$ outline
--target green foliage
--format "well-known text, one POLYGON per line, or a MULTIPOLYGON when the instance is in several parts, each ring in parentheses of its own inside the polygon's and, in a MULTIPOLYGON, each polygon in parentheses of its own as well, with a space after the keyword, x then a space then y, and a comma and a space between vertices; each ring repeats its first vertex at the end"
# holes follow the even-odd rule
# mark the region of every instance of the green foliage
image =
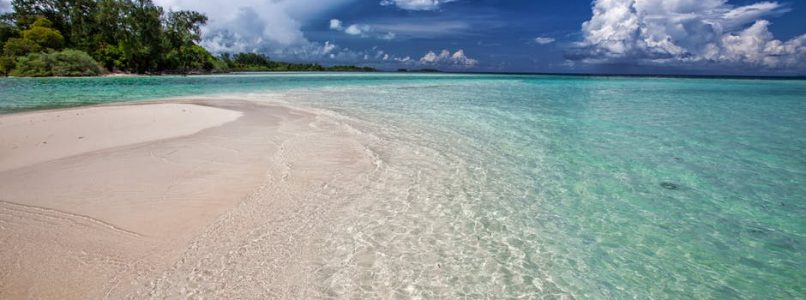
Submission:
MULTIPOLYGON (((45 49, 60 49, 64 42, 62 35, 56 30, 49 28, 53 24, 45 18, 39 18, 32 24, 31 28, 21 32, 22 38, 14 37, 3 40, 3 51, 2 55, 3 59, 2 66, 0 66, 0 71, 6 76, 16 65, 16 57, 22 56, 41 51, 45 49)), ((8 36, 17 33, 17 30, 2 30, 4 36, 8 36)), ((4 23, 0 28, 6 28, 4 23)))
POLYGON ((16 67, 10 75, 19 76, 40 77, 45 76, 95 76, 103 73, 102 67, 93 58, 83 51, 70 49, 59 52, 45 53, 32 53, 18 58, 16 62, 16 67))
POLYGON ((64 42, 64 37, 56 30, 49 28, 40 26, 36 26, 36 22, 33 27, 30 29, 22 31, 22 35, 24 39, 29 40, 39 45, 40 47, 50 49, 62 49, 64 42))
POLYGON ((0 13, 0 23, 2 23, 8 25, 13 25, 15 20, 14 13, 6 12, 8 13, 0 13))
POLYGON ((266 55, 257 53, 239 53, 234 56, 233 61, 235 68, 263 67, 271 67, 271 60, 266 55))
POLYGON ((251 71, 274 72, 280 72, 291 71, 295 72, 318 71, 349 72, 372 72, 376 69, 368 67, 346 66, 339 66, 325 67, 318 64, 299 64, 273 61, 264 54, 254 53, 239 53, 233 56, 227 53, 225 53, 219 56, 219 60, 227 64, 228 68, 233 71, 251 71))
POLYGON ((0 56, 0 74, 4 76, 8 76, 8 75, 16 66, 16 62, 14 58, 12 57, 4 56, 0 56))
POLYGON ((369 67, 360 67, 348 65, 336 65, 338 66, 327 67, 326 69, 327 71, 338 72, 372 72, 377 71, 373 68, 369 67))
POLYGON ((166 34, 171 44, 175 46, 180 45, 189 45, 201 41, 201 36, 200 27, 206 24, 208 18, 203 14, 193 11, 179 11, 169 13, 166 23, 166 34))
POLYGON ((130 29, 125 30, 121 35, 120 43, 120 47, 122 51, 124 64, 125 69, 137 73, 151 73, 159 71, 160 64, 167 52, 163 32, 162 18, 163 12, 162 8, 157 6, 150 0, 133 0, 124 18, 124 24, 129 25, 130 29))
POLYGON ((212 55, 200 46, 196 45, 201 39, 200 27, 207 23, 207 17, 197 12, 191 11, 179 11, 169 13, 166 23, 166 37, 171 49, 166 58, 165 67, 176 70, 182 73, 186 73, 190 70, 202 70, 209 72, 213 67, 211 61, 212 55))
POLYGON ((20 38, 11 38, 5 42, 3 50, 3 55, 9 57, 15 57, 25 55, 42 50, 40 46, 36 43, 28 39, 20 38))
POLYGON ((0 15, 0 47, 3 51, 0 72, 31 76, 48 76, 43 74, 62 76, 72 76, 76 74, 97 74, 90 66, 97 66, 96 60, 107 70, 137 73, 187 73, 246 71, 373 71, 373 69, 350 66, 323 67, 317 64, 298 64, 273 61, 263 54, 251 53, 242 53, 232 56, 225 54, 218 59, 197 44, 201 41, 201 28, 208 20, 206 16, 194 11, 184 11, 166 12, 151 0, 12 0, 13 13, 0 15), (70 51, 53 52, 65 48, 80 50, 94 58, 91 64, 82 56, 70 51), (11 72, 15 67, 21 69, 16 72, 11 72))
POLYGON ((108 45, 113 45, 117 48, 119 40, 128 35, 130 31, 130 27, 124 22, 126 20, 122 16, 126 14, 130 8, 129 3, 116 0, 99 0, 94 15, 87 22, 93 24, 94 31, 91 38, 91 43, 97 43, 96 47, 99 49, 108 45))
POLYGON ((211 56, 212 59, 210 61, 213 67, 211 71, 213 73, 226 73, 231 72, 231 68, 229 66, 226 62, 211 56))
POLYGON ((19 36, 19 30, 17 30, 17 28, 12 25, 3 23, 0 23, 0 49, 3 49, 3 47, 6 41, 12 38, 15 38, 19 36))
POLYGON ((53 27, 53 23, 49 20, 45 18, 41 18, 41 17, 37 19, 36 20, 31 26, 33 28, 38 27, 51 28, 53 27))
POLYGON ((169 69, 178 69, 191 64, 184 58, 193 57, 193 53, 184 53, 174 54, 173 59, 167 59, 172 49, 182 53, 200 39, 200 28, 206 21, 206 17, 196 12, 184 11, 166 14, 162 8, 154 4, 152 0, 13 0, 15 22, 19 28, 33 30, 29 35, 44 47, 58 49, 58 38, 49 32, 35 28, 46 27, 58 31, 63 37, 62 46, 82 50, 90 54, 107 68, 138 73, 154 73, 169 69))
POLYGON ((441 71, 434 69, 425 68, 423 69, 416 69, 412 70, 404 69, 398 69, 397 72, 403 72, 422 73, 440 73, 441 71))
POLYGON ((27 55, 17 58, 15 69, 9 73, 14 76, 35 77, 53 76, 51 69, 52 62, 49 58, 49 55, 45 53, 31 53, 27 55))
POLYGON ((101 65, 85 52, 79 50, 67 49, 63 51, 50 54, 50 55, 54 62, 52 66, 52 71, 54 76, 93 76, 102 74, 103 72, 101 65))
POLYGON ((118 46, 108 45, 108 44, 101 47, 96 52, 95 58, 107 69, 110 70, 114 70, 123 68, 124 64, 122 60, 123 55, 121 51, 118 46))
POLYGON ((212 72, 215 67, 215 63, 216 59, 205 49, 197 45, 192 45, 188 46, 182 46, 171 50, 166 57, 168 62, 173 66, 175 66, 172 71, 184 74, 192 72, 212 72))

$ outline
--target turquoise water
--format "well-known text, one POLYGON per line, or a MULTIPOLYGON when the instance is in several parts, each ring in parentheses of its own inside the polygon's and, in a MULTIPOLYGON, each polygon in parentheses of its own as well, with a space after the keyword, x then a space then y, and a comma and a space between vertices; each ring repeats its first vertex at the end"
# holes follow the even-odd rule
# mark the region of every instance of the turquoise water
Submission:
POLYGON ((0 79, 0 112, 118 101, 207 94, 243 93, 245 97, 280 99, 289 104, 324 109, 348 126, 372 138, 369 146, 384 164, 365 193, 354 194, 356 206, 347 208, 323 248, 329 255, 320 259, 317 277, 324 295, 385 296, 391 293, 426 297, 625 298, 653 298, 796 299, 806 294, 806 81, 482 75, 339 74, 259 74, 199 77, 184 77, 0 79), (363 263, 344 263, 357 255, 363 263))

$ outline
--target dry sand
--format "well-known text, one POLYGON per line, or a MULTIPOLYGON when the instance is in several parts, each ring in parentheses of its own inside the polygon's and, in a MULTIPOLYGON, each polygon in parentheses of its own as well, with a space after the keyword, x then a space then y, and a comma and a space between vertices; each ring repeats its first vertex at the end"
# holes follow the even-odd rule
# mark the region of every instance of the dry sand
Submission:
POLYGON ((315 266, 311 263, 317 254, 314 245, 323 240, 329 214, 349 201, 349 197, 335 196, 364 186, 373 167, 372 156, 355 133, 315 112, 233 99, 195 99, 67 109, 0 116, 0 299, 182 298, 187 297, 223 298, 310 297, 310 273, 315 266))
POLYGON ((0 171, 104 149, 193 134, 203 129, 217 126, 234 120, 241 116, 240 112, 196 105, 169 103, 162 104, 100 107, 16 114, 0 118, 0 171))

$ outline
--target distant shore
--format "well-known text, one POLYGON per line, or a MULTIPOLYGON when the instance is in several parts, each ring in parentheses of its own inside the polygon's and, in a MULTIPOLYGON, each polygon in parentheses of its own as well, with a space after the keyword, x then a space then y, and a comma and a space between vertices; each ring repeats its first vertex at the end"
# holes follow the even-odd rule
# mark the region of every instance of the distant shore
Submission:
MULTIPOLYGON (((464 72, 435 70, 405 70, 407 71, 397 70, 353 71, 272 71, 239 70, 219 73, 207 73, 197 72, 184 74, 180 73, 148 74, 127 73, 123 72, 106 73, 98 76, 75 76, 71 78, 92 77, 130 77, 153 76, 178 76, 187 75, 191 76, 222 75, 232 74, 233 75, 255 73, 309 73, 313 74, 320 73, 356 73, 379 74, 431 74, 454 75, 510 75, 533 76, 557 76, 580 77, 647 78, 672 78, 713 79, 778 80, 806 80, 806 75, 794 75, 790 76, 770 75, 707 75, 685 74, 627 74, 571 73, 552 73, 530 72, 476 72, 468 71, 464 72)), ((61 76, 47 76, 47 78, 57 78, 61 76)), ((7 78, 16 78, 13 76, 7 76, 7 78)))

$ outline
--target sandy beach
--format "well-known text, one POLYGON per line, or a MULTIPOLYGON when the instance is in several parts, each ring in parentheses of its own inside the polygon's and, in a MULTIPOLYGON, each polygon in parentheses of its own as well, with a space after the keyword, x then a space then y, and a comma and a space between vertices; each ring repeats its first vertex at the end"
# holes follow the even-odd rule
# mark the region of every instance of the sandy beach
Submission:
POLYGON ((0 245, 0 298, 83 299, 112 298, 164 298, 200 296, 216 298, 251 298, 259 296, 304 297, 315 250, 308 246, 320 238, 332 209, 344 203, 319 199, 345 186, 357 184, 372 168, 371 157, 354 134, 314 112, 233 99, 188 99, 30 112, 0 116, 0 245))

